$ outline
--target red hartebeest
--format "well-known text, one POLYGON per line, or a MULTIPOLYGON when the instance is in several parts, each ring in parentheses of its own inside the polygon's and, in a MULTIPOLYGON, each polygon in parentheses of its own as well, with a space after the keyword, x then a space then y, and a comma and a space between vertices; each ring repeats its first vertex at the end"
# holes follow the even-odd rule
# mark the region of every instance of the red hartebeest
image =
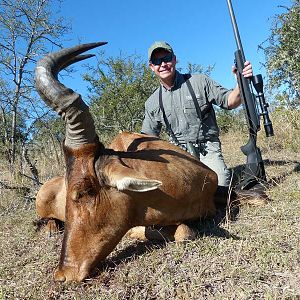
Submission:
POLYGON ((57 76, 60 70, 73 63, 91 56, 79 54, 105 43, 93 43, 81 45, 49 54, 39 61, 36 68, 36 88, 44 101, 63 117, 66 123, 66 135, 64 145, 64 151, 66 163, 66 172, 65 179, 61 177, 52 180, 40 189, 37 199, 37 212, 43 218, 56 218, 66 222, 60 260, 54 275, 56 281, 80 281, 87 277, 94 267, 111 252, 128 230, 136 226, 161 225, 175 225, 183 222, 215 214, 214 196, 217 186, 217 175, 209 168, 178 147, 156 137, 141 134, 124 132, 119 134, 108 149, 100 142, 95 130, 93 120, 88 108, 79 95, 59 82, 57 76), (59 188, 52 192, 51 190, 55 185, 59 188))

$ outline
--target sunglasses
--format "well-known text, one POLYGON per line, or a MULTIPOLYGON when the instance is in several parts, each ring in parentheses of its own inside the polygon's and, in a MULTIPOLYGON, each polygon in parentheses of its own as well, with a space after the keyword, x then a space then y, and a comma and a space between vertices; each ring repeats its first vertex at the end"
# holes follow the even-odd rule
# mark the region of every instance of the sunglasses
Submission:
POLYGON ((173 57, 173 53, 170 53, 161 58, 152 58, 151 61, 152 64, 157 66, 162 64, 162 62, 168 63, 172 61, 173 57))

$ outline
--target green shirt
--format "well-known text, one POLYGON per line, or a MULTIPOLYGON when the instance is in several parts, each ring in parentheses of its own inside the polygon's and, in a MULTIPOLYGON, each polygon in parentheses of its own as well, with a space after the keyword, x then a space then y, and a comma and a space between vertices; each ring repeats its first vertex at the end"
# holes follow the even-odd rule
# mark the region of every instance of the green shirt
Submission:
MULTIPOLYGON (((174 134, 180 143, 203 141, 219 141, 219 129, 217 125, 215 113, 212 104, 228 110, 228 96, 232 90, 226 89, 216 82, 207 76, 202 74, 196 74, 191 76, 190 81, 202 112, 206 112, 202 117, 202 122, 199 121, 193 100, 185 81, 183 75, 176 71, 174 86, 169 91, 162 85, 162 101, 166 116, 174 134)), ((165 125, 162 112, 159 106, 159 87, 147 100, 145 104, 145 116, 142 127, 142 132, 148 134, 159 136, 162 126, 165 125)))

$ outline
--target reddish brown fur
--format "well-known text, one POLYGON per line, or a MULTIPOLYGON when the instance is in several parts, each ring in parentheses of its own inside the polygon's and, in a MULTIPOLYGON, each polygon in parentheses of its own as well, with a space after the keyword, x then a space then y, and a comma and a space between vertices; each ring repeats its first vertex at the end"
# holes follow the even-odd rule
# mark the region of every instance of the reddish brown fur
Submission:
POLYGON ((64 222, 65 220, 65 212, 66 192, 65 181, 63 176, 57 176, 46 182, 43 185, 38 192, 36 198, 36 210, 38 215, 42 218, 48 219, 49 218, 55 218, 64 222))
MULTIPOLYGON (((184 151, 175 146, 151 136, 125 132, 118 135, 109 147, 114 150, 101 149, 101 144, 96 143, 81 146, 78 150, 66 148, 65 153, 67 165, 66 179, 67 195, 65 211, 65 231, 60 263, 55 273, 55 279, 61 281, 80 281, 87 277, 93 268, 110 253, 129 229, 135 226, 160 225, 174 225, 184 221, 215 214, 215 207, 213 198, 217 185, 217 177, 215 173, 184 151), (161 181, 162 185, 158 189, 145 192, 120 191, 112 184, 125 176, 143 179, 153 179, 161 181)), ((52 196, 51 200, 41 201, 41 190, 37 198, 38 213, 43 217, 52 217, 63 220, 63 213, 56 210, 50 211, 49 207, 54 208, 65 206, 63 202, 50 205, 59 199, 52 196)), ((53 188, 60 180, 62 184, 63 178, 52 180, 53 188)), ((44 194, 51 184, 51 180, 47 187, 42 187, 44 194)))

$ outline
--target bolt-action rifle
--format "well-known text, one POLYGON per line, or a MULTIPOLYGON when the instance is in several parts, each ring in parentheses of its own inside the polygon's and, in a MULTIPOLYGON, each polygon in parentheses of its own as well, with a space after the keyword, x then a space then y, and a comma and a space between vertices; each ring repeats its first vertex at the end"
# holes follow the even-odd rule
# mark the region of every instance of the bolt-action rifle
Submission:
POLYGON ((242 74, 242 70, 244 69, 245 57, 238 29, 234 13, 231 2, 231 0, 227 0, 230 15, 236 42, 237 46, 237 50, 235 52, 235 63, 237 70, 236 74, 246 118, 249 131, 249 139, 246 145, 242 146, 241 150, 247 157, 247 162, 242 174, 242 178, 238 186, 240 188, 245 190, 250 189, 257 184, 260 183, 266 182, 266 177, 264 165, 260 150, 256 145, 257 139, 257 133, 260 129, 260 117, 263 117, 264 128, 267 137, 274 136, 272 123, 269 117, 268 110, 269 105, 265 100, 263 89, 263 82, 262 75, 260 74, 253 76, 249 79, 244 77, 242 74), (252 86, 256 89, 257 95, 254 96, 252 86), (257 99, 259 100, 260 112, 258 110, 257 99))

